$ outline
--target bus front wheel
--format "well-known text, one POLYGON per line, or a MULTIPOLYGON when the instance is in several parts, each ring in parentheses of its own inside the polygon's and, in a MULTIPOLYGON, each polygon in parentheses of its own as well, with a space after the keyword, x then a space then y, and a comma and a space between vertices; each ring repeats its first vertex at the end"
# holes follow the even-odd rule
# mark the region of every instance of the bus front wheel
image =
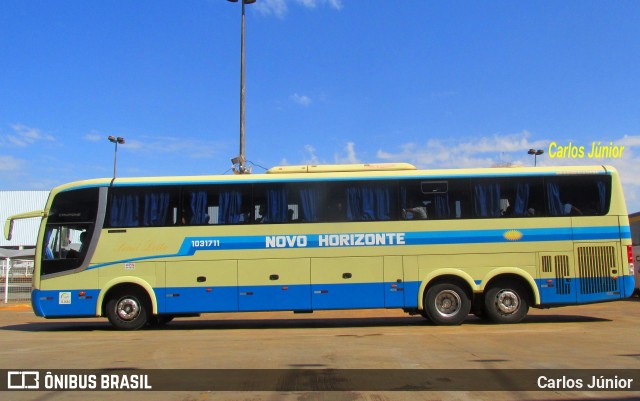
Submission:
POLYGON ((149 320, 148 308, 143 295, 138 291, 128 291, 114 294, 108 301, 106 307, 107 316, 110 323, 118 329, 125 330, 137 330, 145 326, 149 320))
POLYGON ((425 313, 427 318, 435 324, 440 325, 459 325, 465 320, 471 309, 471 301, 466 291, 456 284, 450 283, 440 283, 429 288, 425 296, 425 313))
POLYGON ((529 304, 526 291, 522 285, 514 282, 499 282, 492 286, 486 291, 485 298, 485 306, 484 310, 487 317, 492 321, 496 323, 519 323, 526 315, 529 308, 529 304))

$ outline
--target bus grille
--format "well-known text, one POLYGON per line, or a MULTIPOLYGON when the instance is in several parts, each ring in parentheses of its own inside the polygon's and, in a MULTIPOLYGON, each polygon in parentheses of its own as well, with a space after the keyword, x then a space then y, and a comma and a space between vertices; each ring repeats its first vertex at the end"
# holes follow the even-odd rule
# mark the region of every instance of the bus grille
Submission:
POLYGON ((569 278, 569 257, 566 255, 557 255, 554 259, 556 270, 555 272, 556 276, 556 294, 571 294, 570 281, 566 279, 569 278))
POLYGON ((582 294, 589 294, 617 291, 617 280, 613 280, 610 276, 610 270, 615 268, 615 248, 612 246, 594 246, 590 247, 577 247, 578 261, 578 266, 580 279, 580 290, 582 294))
POLYGON ((542 272, 551 272, 552 270, 551 260, 551 256, 542 256, 542 272))

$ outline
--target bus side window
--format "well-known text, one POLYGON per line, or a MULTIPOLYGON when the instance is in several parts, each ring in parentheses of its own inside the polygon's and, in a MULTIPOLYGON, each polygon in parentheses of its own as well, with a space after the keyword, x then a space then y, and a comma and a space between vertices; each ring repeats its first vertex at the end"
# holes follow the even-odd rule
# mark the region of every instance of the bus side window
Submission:
POLYGON ((552 216, 561 216, 602 215, 607 214, 609 207, 611 192, 611 180, 610 176, 571 176, 549 179, 545 183, 547 211, 552 216))
MULTIPOLYGON (((251 209, 253 206, 251 194, 251 185, 233 185, 221 187, 217 195, 217 208, 217 220, 215 216, 211 217, 216 224, 226 225, 229 224, 245 224, 252 221, 253 215, 251 209)), ((207 209, 213 211, 216 207, 214 206, 207 209)))
POLYGON ((333 209, 329 211, 336 215, 343 215, 343 221, 387 221, 396 218, 396 187, 386 182, 380 181, 364 181, 360 182, 351 182, 346 185, 342 186, 342 196, 334 198, 333 209))
POLYGON ((183 225, 201 225, 210 224, 211 217, 209 204, 214 196, 202 188, 187 188, 183 190, 181 204, 181 212, 180 223, 183 225))
POLYGON ((163 187, 162 186, 141 189, 136 187, 130 188, 114 188, 109 200, 107 226, 113 227, 169 226, 175 224, 177 201, 177 189, 173 187, 167 186, 163 187))

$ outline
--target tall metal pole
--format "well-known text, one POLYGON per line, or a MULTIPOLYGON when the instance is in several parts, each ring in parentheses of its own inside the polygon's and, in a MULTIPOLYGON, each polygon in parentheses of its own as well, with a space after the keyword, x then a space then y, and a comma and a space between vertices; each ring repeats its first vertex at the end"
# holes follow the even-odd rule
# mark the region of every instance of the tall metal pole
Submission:
POLYGON ((114 167, 113 176, 114 180, 116 178, 116 174, 117 158, 117 151, 118 143, 116 140, 115 144, 114 157, 114 167))
POLYGON ((111 142, 115 144, 114 157, 114 165, 113 180, 115 180, 116 176, 117 155, 118 144, 124 144, 125 142, 124 138, 123 137, 119 137, 109 136, 108 139, 111 142))
POLYGON ((244 48, 245 14, 245 0, 241 0, 242 5, 241 36, 241 66, 240 111, 240 151, 239 171, 242 175, 246 172, 245 161, 245 59, 244 48))

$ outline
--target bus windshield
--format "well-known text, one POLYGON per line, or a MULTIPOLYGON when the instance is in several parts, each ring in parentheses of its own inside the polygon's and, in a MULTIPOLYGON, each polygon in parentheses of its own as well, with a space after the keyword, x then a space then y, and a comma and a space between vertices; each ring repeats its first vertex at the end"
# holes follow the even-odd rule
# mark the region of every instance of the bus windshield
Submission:
POLYGON ((98 209, 98 188, 88 188, 71 191, 63 192, 56 196, 51 207, 44 233, 41 258, 42 262, 41 269, 41 274, 46 275, 75 269, 82 266, 88 249, 84 244, 88 244, 92 236, 98 209))

